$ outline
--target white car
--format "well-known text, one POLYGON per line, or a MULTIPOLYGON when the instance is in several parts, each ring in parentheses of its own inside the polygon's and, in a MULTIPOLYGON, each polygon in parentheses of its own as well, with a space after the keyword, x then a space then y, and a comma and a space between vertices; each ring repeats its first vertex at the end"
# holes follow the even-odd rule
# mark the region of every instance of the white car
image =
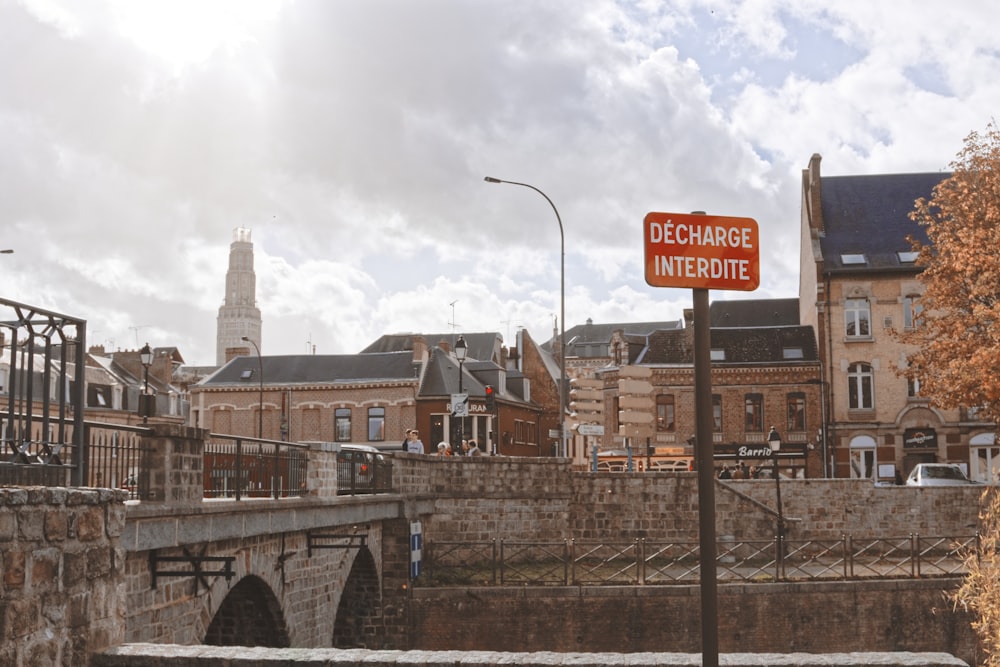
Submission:
POLYGON ((906 485, 923 487, 936 486, 957 486, 978 485, 978 483, 969 479, 958 464, 942 463, 922 463, 915 466, 906 479, 906 485))

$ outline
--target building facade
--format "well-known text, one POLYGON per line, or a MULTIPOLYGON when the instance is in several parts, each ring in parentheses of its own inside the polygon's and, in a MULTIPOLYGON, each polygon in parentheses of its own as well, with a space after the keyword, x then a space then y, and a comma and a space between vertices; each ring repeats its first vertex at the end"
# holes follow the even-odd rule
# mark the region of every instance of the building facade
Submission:
POLYGON ((927 243, 923 228, 908 218, 917 198, 931 198, 933 188, 949 174, 939 173, 823 177, 820 172, 821 155, 813 155, 802 177, 800 309, 802 322, 816 328, 824 374, 823 383, 826 418, 824 448, 834 477, 868 478, 885 483, 906 475, 919 462, 953 462, 962 464, 974 479, 995 483, 1000 458, 993 442, 993 425, 977 421, 974 411, 963 409, 942 410, 920 394, 919 387, 898 374, 909 350, 892 333, 919 326, 920 298, 923 289, 908 236, 927 243))

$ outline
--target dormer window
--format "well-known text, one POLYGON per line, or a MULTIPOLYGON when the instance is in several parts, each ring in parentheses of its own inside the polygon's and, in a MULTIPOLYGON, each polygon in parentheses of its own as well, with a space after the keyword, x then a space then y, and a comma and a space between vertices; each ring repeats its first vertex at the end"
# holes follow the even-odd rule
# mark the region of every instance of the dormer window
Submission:
POLYGON ((803 348, 799 347, 784 347, 783 350, 783 358, 787 360, 799 360, 804 359, 804 353, 803 348))
POLYGON ((247 380, 252 379, 254 373, 253 369, 246 369, 241 372, 240 378, 243 380, 247 380))
POLYGON ((915 263, 919 253, 912 251, 897 251, 897 255, 898 261, 902 264, 911 264, 915 263))
POLYGON ((711 349, 710 354, 710 361, 726 361, 725 349, 711 349))

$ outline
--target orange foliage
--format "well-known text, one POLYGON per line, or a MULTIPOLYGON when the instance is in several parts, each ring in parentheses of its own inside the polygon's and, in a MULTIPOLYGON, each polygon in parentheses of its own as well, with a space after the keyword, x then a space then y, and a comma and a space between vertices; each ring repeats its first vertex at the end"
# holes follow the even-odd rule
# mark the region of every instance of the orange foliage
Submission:
POLYGON ((935 188, 930 200, 919 199, 910 218, 926 228, 929 244, 923 245, 911 239, 913 249, 920 253, 916 263, 924 269, 919 277, 925 289, 920 299, 922 311, 913 330, 896 334, 901 341, 914 346, 915 351, 907 355, 907 367, 899 372, 909 378, 920 380, 920 393, 943 407, 974 406, 980 410, 980 418, 995 420, 1000 414, 1000 288, 1000 129, 992 122, 982 134, 974 132, 966 138, 964 147, 952 164, 953 174, 935 188))

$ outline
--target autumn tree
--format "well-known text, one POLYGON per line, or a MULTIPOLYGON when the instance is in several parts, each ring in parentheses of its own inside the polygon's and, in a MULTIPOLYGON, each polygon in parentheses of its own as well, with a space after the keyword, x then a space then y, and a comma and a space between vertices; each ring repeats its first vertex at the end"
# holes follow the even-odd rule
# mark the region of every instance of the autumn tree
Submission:
POLYGON ((930 200, 919 199, 909 217, 925 228, 928 244, 910 239, 918 259, 924 291, 919 300, 921 310, 912 329, 899 335, 902 341, 914 347, 901 374, 920 383, 920 393, 942 407, 972 406, 978 408, 980 417, 995 421, 1000 414, 1000 239, 1000 130, 992 122, 982 134, 974 132, 967 137, 963 149, 952 164, 953 174, 935 187, 930 200))

